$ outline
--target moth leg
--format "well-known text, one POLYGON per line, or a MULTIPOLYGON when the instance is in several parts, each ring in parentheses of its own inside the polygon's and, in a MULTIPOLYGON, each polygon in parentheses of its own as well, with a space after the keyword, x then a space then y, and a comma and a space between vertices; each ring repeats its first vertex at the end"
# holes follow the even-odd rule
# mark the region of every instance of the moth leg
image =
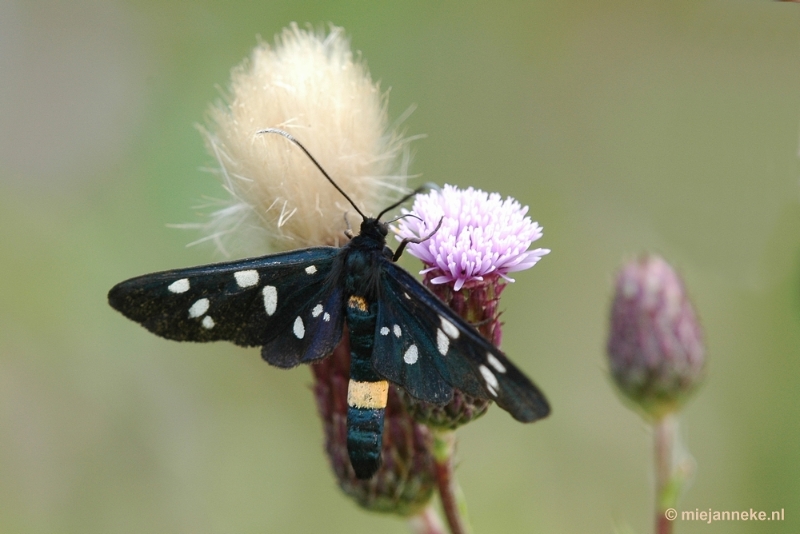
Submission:
POLYGON ((435 229, 427 235, 423 237, 417 238, 404 238, 401 242, 394 254, 391 261, 395 262, 399 259, 406 245, 410 243, 417 244, 425 241, 431 238, 440 228, 443 222, 443 216, 438 223, 435 229))
POLYGON ((345 236, 349 239, 352 239, 354 236, 352 229, 347 216, 347 212, 344 212, 344 220, 346 224, 346 229, 344 232, 345 236))

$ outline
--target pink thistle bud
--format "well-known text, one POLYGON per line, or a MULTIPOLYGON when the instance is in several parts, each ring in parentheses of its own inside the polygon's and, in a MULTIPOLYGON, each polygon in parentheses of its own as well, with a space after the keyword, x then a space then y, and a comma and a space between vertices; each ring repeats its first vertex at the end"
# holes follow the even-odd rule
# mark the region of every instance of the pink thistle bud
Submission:
POLYGON ((702 381, 705 369, 704 345, 702 331, 681 279, 669 264, 659 256, 649 255, 627 263, 618 273, 610 323, 610 335, 607 347, 611 373, 620 390, 650 417, 657 419, 677 410, 702 381))

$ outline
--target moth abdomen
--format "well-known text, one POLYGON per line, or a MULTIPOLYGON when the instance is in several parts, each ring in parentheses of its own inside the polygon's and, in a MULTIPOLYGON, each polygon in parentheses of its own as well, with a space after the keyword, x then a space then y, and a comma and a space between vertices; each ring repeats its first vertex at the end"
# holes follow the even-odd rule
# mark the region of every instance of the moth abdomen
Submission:
POLYGON ((350 335, 351 364, 348 391, 347 441, 348 454, 357 477, 361 479, 370 479, 380 466, 385 407, 388 399, 388 382, 375 372, 372 365, 372 354, 377 316, 375 304, 371 304, 363 297, 353 295, 347 300, 346 317, 350 335))
POLYGON ((348 387, 347 442, 348 454, 356 475, 360 479, 370 479, 381 465, 381 455, 385 408, 387 403, 389 382, 383 380, 375 382, 360 382, 351 378, 348 387))

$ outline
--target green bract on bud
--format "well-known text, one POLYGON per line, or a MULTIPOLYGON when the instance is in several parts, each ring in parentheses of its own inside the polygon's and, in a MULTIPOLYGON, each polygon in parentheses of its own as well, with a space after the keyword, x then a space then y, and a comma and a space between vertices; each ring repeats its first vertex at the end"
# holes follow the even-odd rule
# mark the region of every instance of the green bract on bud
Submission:
POLYGON ((611 373, 620 390, 650 417, 657 419, 668 413, 676 411, 701 382, 704 375, 705 363, 702 331, 681 279, 669 264, 659 256, 649 255, 625 264, 617 275, 614 302, 611 309, 610 334, 607 347, 611 373))
POLYGON ((348 383, 350 376, 350 352, 348 339, 346 335, 333 354, 312 367, 315 378, 314 390, 318 409, 324 425, 326 448, 333 471, 342 490, 364 508, 374 511, 394 513, 405 516, 416 514, 430 501, 436 483, 433 453, 433 438, 429 429, 413 420, 406 411, 397 394, 399 388, 391 387, 385 412, 381 466, 374 476, 366 481, 357 478, 348 455, 347 442, 348 383))

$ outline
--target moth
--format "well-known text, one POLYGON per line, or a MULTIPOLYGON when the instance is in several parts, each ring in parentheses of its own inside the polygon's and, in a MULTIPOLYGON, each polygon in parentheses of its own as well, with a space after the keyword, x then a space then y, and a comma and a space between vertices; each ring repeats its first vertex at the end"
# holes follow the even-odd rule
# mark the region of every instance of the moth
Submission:
POLYGON ((362 217, 360 232, 341 247, 316 247, 230 262, 148 274, 119 283, 108 292, 109 305, 158 336, 179 341, 206 342, 224 340, 246 347, 260 346, 263 360, 279 368, 292 368, 302 363, 312 364, 331 354, 342 338, 345 324, 349 331, 351 363, 348 391, 347 440, 349 457, 357 478, 370 479, 380 466, 384 415, 390 382, 415 398, 440 405, 452 400, 454 388, 474 397, 490 399, 521 422, 532 422, 549 415, 550 407, 541 391, 496 347, 396 263, 407 243, 428 239, 404 239, 394 253, 386 244, 389 226, 381 217, 413 196, 418 190, 374 217, 366 217, 299 141, 283 130, 269 129, 259 132, 280 134, 299 147, 362 217))

